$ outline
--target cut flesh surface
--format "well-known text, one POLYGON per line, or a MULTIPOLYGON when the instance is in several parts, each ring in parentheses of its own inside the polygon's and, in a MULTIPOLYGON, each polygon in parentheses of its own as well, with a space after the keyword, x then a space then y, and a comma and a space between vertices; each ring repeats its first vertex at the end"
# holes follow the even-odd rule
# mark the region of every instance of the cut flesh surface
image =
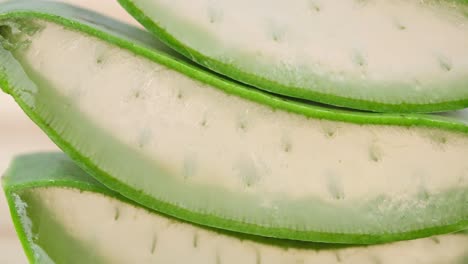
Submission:
POLYGON ((266 0, 211 1, 207 0, 176 1, 171 0, 119 0, 122 6, 154 34, 188 58, 213 70, 235 79, 275 93, 344 107, 382 112, 433 112, 468 107, 468 0, 421 1, 417 0, 379 0, 375 1, 337 0, 300 0, 296 1, 266 0))
POLYGON ((66 152, 79 164, 105 185, 146 206, 182 219, 209 226, 258 235, 312 241, 348 243, 371 243, 407 239, 460 230, 468 226, 468 113, 462 110, 450 116, 369 114, 325 108, 288 101, 222 79, 159 52, 89 26, 79 21, 87 12, 75 10, 75 19, 61 15, 61 10, 43 12, 35 7, 35 11, 12 11, 0 16, 4 48, 0 48, 0 84, 5 91, 11 94, 27 114, 66 152))
POLYGON ((350 264, 393 264, 435 264, 439 263, 456 264, 465 264, 468 256, 468 234, 452 234, 416 240, 369 246, 345 246, 265 239, 209 229, 184 222, 150 211, 129 201, 94 181, 61 153, 24 155, 15 160, 6 175, 4 184, 14 222, 26 252, 32 263, 103 263, 118 263, 227 264, 310 264, 314 263, 329 264, 341 263, 350 264))

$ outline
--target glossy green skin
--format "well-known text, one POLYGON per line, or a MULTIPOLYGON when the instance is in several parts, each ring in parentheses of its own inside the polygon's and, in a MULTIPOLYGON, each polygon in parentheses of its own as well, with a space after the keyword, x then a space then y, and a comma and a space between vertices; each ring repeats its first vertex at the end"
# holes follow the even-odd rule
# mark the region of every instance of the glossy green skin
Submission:
MULTIPOLYGON (((468 135, 468 124, 465 119, 459 119, 436 116, 410 114, 406 115, 392 114, 378 114, 350 111, 311 105, 285 99, 250 88, 231 81, 226 80, 167 54, 153 49, 145 48, 149 40, 144 38, 145 34, 138 30, 112 20, 81 10, 65 5, 46 5, 42 3, 15 1, 0 6, 0 20, 11 19, 31 19, 38 18, 53 22, 64 26, 96 37, 179 72, 222 91, 267 106, 313 118, 360 124, 391 125, 411 127, 416 126, 440 129, 468 135), (114 34, 99 29, 97 25, 108 25, 120 30, 119 34, 127 37, 118 37, 114 34), (89 19, 97 20, 90 23, 89 19), (86 20, 79 18, 85 16, 86 20)), ((417 238, 463 230, 468 227, 468 216, 461 221, 452 224, 429 228, 425 228, 401 233, 388 233, 384 235, 362 234, 340 234, 311 231, 303 231, 277 227, 266 227, 194 212, 156 199, 123 183, 99 168, 94 161, 86 157, 74 148, 55 131, 31 108, 17 95, 11 94, 27 115, 65 152, 81 167, 87 172, 109 188, 140 204, 172 216, 202 225, 250 234, 272 237, 308 241, 317 241, 333 243, 362 244, 369 244, 417 238)), ((24 72, 18 64, 9 66, 15 69, 14 75, 8 74, 6 68, 0 67, 0 86, 6 93, 11 93, 11 88, 17 83, 30 78, 24 72)), ((0 61, 7 58, 2 57, 0 52, 0 61)))
MULTIPOLYGON (((33 250, 33 246, 28 239, 26 227, 22 224, 19 210, 17 210, 15 196, 19 196, 22 202, 26 202, 28 218, 32 221, 31 231, 38 236, 32 241, 42 248, 55 263, 105 263, 93 249, 79 243, 72 237, 68 236, 66 231, 46 212, 41 211, 40 201, 29 199, 28 191, 33 189, 64 188, 99 194, 112 198, 136 207, 146 209, 149 214, 159 215, 158 213, 147 209, 111 190, 110 190, 80 169, 72 160, 62 153, 37 153, 16 157, 2 178, 2 182, 14 224, 19 238, 30 263, 42 263, 33 250)), ((266 238, 247 235, 195 225, 197 228, 209 230, 220 235, 235 237, 244 240, 266 245, 274 246, 285 250, 292 249, 322 250, 329 251, 344 249, 351 247, 363 247, 358 245, 325 244, 266 238)), ((468 255, 461 257, 458 263, 462 264, 466 263, 468 255)), ((175 222, 184 223, 179 220, 174 219, 175 222)))
MULTIPOLYGON (((430 113, 461 109, 468 107, 468 98, 460 98, 456 100, 425 104, 409 103, 392 104, 383 102, 350 98, 344 95, 329 93, 318 92, 307 88, 290 85, 278 82, 246 72, 235 65, 228 64, 211 58, 191 48, 176 38, 169 32, 145 15, 145 12, 139 8, 134 4, 135 0, 118 0, 119 3, 138 21, 149 31, 165 43, 181 54, 197 63, 231 78, 239 81, 273 93, 312 101, 326 104, 354 109, 365 110, 375 112, 402 113, 430 113)), ((454 4, 467 5, 468 1, 464 0, 453 0, 454 4)))

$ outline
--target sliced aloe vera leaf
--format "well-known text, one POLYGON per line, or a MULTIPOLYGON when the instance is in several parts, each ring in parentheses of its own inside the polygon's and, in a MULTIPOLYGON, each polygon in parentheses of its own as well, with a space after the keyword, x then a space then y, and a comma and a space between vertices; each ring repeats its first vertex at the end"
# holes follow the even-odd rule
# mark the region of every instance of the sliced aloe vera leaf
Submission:
POLYGON ((314 106, 281 99, 220 78, 158 51, 124 39, 81 21, 80 17, 97 20, 94 24, 100 24, 100 17, 78 9, 63 15, 61 8, 28 10, 23 6, 15 12, 11 3, 9 12, 0 15, 5 48, 0 49, 0 65, 3 88, 12 95, 25 112, 48 134, 50 138, 79 164, 108 187, 145 206, 182 219, 209 226, 258 235, 312 241, 348 243, 370 243, 408 239, 461 230, 468 226, 468 137, 467 112, 460 112, 451 117, 420 115, 398 115, 361 113, 314 106))
POLYGON ((240 81, 274 93, 350 108, 383 112, 432 112, 465 108, 468 103, 468 1, 421 1, 417 0, 401 1, 337 1, 314 0, 300 1, 211 1, 201 0, 189 1, 155 0, 119 0, 122 6, 150 31, 177 51, 194 61, 215 71, 240 81))
POLYGON ((339 263, 357 264, 416 263, 424 264, 435 263, 461 263, 468 254, 468 234, 453 234, 417 240, 370 246, 348 246, 267 239, 228 232, 209 229, 171 218, 146 209, 107 189, 80 169, 62 153, 43 153, 26 155, 16 158, 5 175, 3 182, 16 228, 31 263, 155 263, 232 264, 237 263, 254 264, 339 263))

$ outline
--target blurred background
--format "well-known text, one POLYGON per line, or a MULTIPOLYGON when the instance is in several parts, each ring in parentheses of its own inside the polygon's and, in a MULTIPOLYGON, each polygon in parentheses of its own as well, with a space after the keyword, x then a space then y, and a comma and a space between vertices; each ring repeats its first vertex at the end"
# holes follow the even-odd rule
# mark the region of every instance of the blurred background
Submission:
MULTIPOLYGON (((57 150, 54 144, 45 136, 43 132, 36 127, 26 116, 9 96, 0 92, 0 176, 6 170, 11 159, 16 155, 29 152, 36 152, 57 150)), ((19 241, 16 236, 13 225, 11 221, 8 208, 4 194, 0 185, 0 264, 22 264, 28 262, 23 252, 19 241)), ((118 4, 116 0, 62 0, 65 2, 96 10, 97 11, 130 23, 138 25, 118 4)), ((30 0, 33 1, 42 1, 40 0, 30 0)))

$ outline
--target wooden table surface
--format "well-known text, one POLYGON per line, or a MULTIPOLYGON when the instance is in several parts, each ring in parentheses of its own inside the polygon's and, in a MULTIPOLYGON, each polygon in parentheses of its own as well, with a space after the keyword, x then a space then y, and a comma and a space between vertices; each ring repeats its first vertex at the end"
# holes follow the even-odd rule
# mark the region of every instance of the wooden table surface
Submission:
MULTIPOLYGON (((0 92, 0 175, 5 171, 13 156, 24 153, 57 150, 55 146, 24 114, 9 96, 0 92)), ((0 186, 0 264, 22 264, 27 262, 13 227, 10 217, 6 201, 0 186)), ((62 2, 67 2, 93 9, 106 14, 134 24, 137 24, 130 16, 125 13, 115 0, 67 0, 62 2)))

